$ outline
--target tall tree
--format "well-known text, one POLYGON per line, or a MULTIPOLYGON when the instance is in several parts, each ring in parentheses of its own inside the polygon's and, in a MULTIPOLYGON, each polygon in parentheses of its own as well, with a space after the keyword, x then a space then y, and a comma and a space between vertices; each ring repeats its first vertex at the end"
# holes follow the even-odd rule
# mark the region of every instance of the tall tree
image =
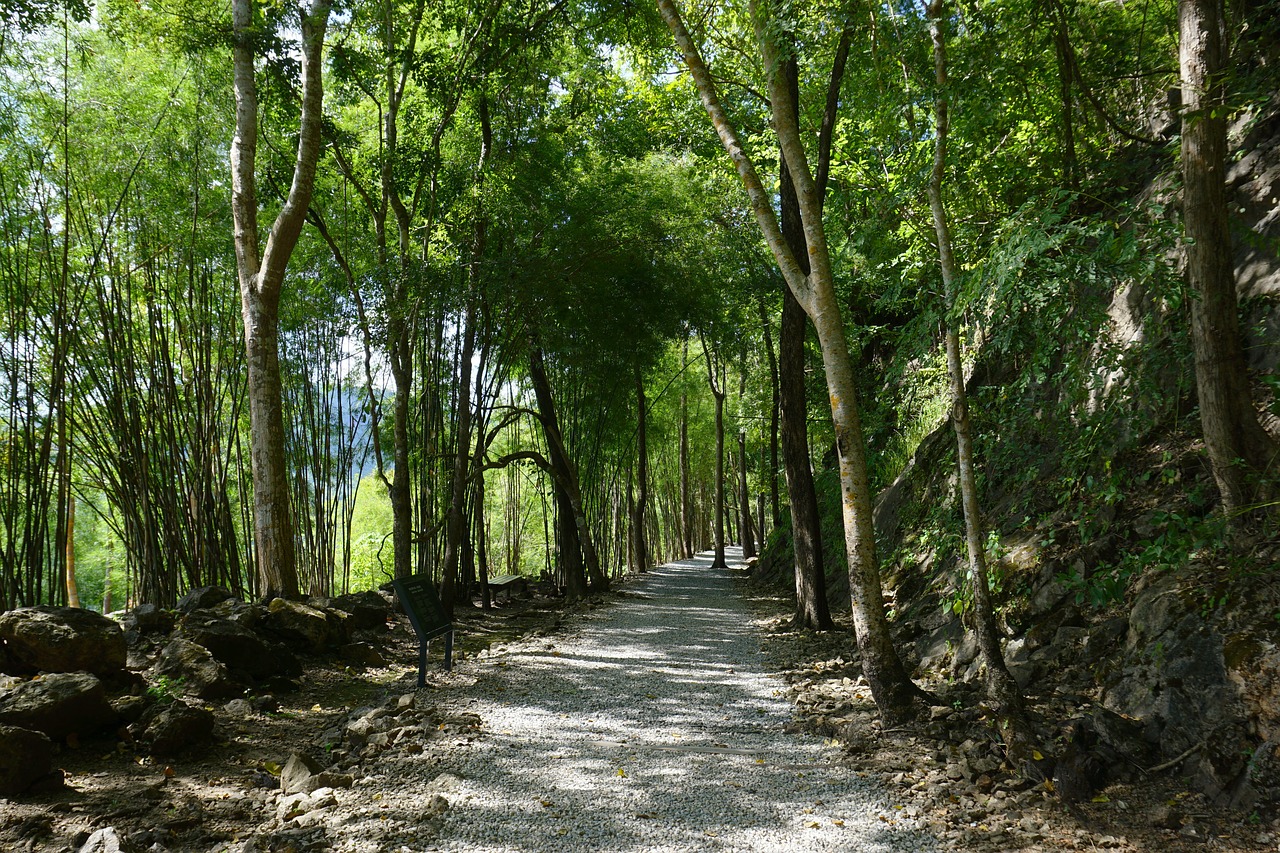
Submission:
POLYGON ((988 693, 999 708, 999 725, 1006 742, 1020 759, 1030 754, 1032 734, 1026 721, 1022 693, 1006 666, 1000 646, 987 575, 984 532, 981 523, 974 462, 972 430, 969 414, 957 316, 959 279, 948 214, 943 199, 943 183, 946 170, 950 122, 944 0, 931 0, 926 8, 933 47, 936 86, 934 156, 927 191, 936 237, 940 268, 946 302, 945 348, 952 395, 952 420, 956 438, 959 481, 973 603, 973 628, 985 672, 988 693))
POLYGON ((640 572, 646 572, 649 564, 649 550, 646 534, 646 518, 648 503, 649 462, 648 441, 647 402, 642 370, 637 362, 635 369, 635 382, 637 401, 637 431, 636 496, 631 515, 633 553, 636 566, 640 572))
POLYGON ((714 400, 715 425, 714 522, 714 553, 712 568, 726 568, 725 496, 724 444, 724 406, 726 395, 723 363, 718 354, 714 355, 704 335, 701 341, 707 369, 709 387, 714 400))
MULTIPOLYGON (((805 376, 805 341, 809 322, 803 308, 784 282, 778 361, 780 433, 791 518, 796 597, 793 624, 815 630, 831 630, 834 626, 827 598, 821 520, 810 460, 808 432, 808 409, 805 376)), ((802 272, 809 274, 809 261, 795 185, 783 155, 779 174, 781 219, 780 228, 802 272)), ((848 29, 843 31, 830 78, 818 153, 817 190, 821 206, 825 191, 838 92, 849 47, 848 29)), ((798 61, 794 55, 783 62, 780 69, 799 121, 798 61)))
POLYGON ((1263 494, 1261 479, 1272 474, 1277 447, 1260 425, 1252 401, 1240 333, 1225 184, 1227 110, 1224 79, 1228 68, 1221 0, 1179 0, 1181 93, 1182 97, 1181 159, 1183 172, 1183 215, 1186 276, 1195 297, 1191 301, 1191 329, 1201 424, 1213 474, 1221 496, 1224 512, 1231 515, 1247 507, 1263 494))
POLYGON ((755 164, 724 109, 714 81, 673 0, 658 0, 658 5, 691 74, 705 108, 744 186, 759 227, 790 289, 812 321, 817 332, 831 405, 841 480, 842 502, 854 623, 863 670, 882 717, 891 722, 914 717, 922 692, 913 684, 894 647, 884 607, 876 551, 866 451, 849 348, 835 286, 819 194, 795 116, 798 112, 779 66, 784 58, 778 39, 777 5, 767 0, 750 3, 750 17, 766 81, 774 130, 796 189, 810 269, 805 274, 780 229, 770 193, 764 187, 755 164))
POLYGON ((251 458, 254 488, 254 536, 258 559, 259 595, 297 597, 298 586, 286 464, 278 338, 279 307, 286 267, 301 234, 312 195, 321 145, 323 95, 322 80, 322 50, 331 7, 330 0, 313 0, 298 12, 302 46, 302 87, 298 142, 291 187, 264 245, 260 248, 256 171, 259 103, 255 67, 255 43, 262 30, 261 8, 249 0, 232 0, 234 83, 237 121, 230 151, 234 229, 248 369, 248 395, 251 424, 251 458))

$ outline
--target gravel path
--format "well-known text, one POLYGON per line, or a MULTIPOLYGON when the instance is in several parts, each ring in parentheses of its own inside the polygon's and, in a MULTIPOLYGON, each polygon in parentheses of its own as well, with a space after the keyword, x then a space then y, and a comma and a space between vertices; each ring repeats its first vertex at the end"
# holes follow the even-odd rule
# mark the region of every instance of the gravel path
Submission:
POLYGON ((841 764, 839 750, 816 739, 783 732, 792 714, 778 681, 763 672, 759 636, 727 573, 710 569, 710 557, 661 566, 627 588, 628 600, 575 622, 568 633, 517 644, 468 666, 478 679, 452 711, 478 714, 483 735, 426 766, 391 768, 380 782, 391 816, 428 809, 433 790, 449 801, 434 841, 403 836, 406 849, 449 851, 873 851, 934 849, 933 841, 906 827, 895 809, 871 785, 841 764))

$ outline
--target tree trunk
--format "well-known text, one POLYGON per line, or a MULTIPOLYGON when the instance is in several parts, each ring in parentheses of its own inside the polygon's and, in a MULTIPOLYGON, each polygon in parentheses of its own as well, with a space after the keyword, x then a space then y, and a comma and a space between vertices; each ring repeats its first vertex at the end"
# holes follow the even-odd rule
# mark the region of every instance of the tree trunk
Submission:
POLYGON ((635 369, 635 378, 637 397, 637 442, 636 497, 631 522, 633 538, 633 553, 636 566, 640 572, 646 572, 649 564, 649 552, 646 536, 646 521, 648 494, 647 406, 642 373, 638 365, 635 369))
POLYGON ((973 446, 958 328, 959 319, 954 315, 958 298, 957 270, 948 218, 942 196, 949 130, 949 107, 945 34, 943 30, 944 4, 941 0, 932 0, 927 8, 933 45, 937 91, 935 106, 936 127, 933 165, 928 186, 928 194, 937 240, 940 267, 946 301, 946 353, 953 400, 952 418, 956 436, 959 483, 964 518, 970 581, 973 598, 973 629, 985 671, 988 695, 998 707, 1000 729, 1016 759, 1029 757, 1034 737, 1026 719, 1022 692, 1006 667, 1000 645, 987 575, 984 534, 981 524, 973 457, 973 446))
POLYGON ((459 377, 457 397, 457 419, 455 433, 455 450, 450 487, 450 502, 447 513, 446 528, 446 541, 443 559, 444 573, 440 599, 449 610, 456 597, 455 586, 460 555, 466 533, 466 489, 471 453, 471 379, 476 330, 476 311, 473 297, 468 299, 463 320, 463 341, 459 365, 459 377))
POLYGON ((712 568, 727 568, 725 545, 725 482, 724 459, 724 432, 723 415, 725 395, 723 388, 723 381, 718 375, 717 366, 713 361, 710 350, 704 338, 702 345, 708 371, 709 384, 714 400, 715 443, 714 502, 714 555, 712 568))
POLYGON ((104 615, 112 612, 113 599, 112 590, 112 565, 114 553, 109 543, 108 545, 107 556, 104 562, 103 579, 103 588, 102 611, 104 615))
POLYGON ((711 76, 671 0, 658 0, 659 7, 680 49, 713 124, 746 189, 749 202, 766 241, 789 286, 815 326, 823 357, 841 476, 842 500, 854 624, 864 674, 882 717, 892 725, 916 715, 918 702, 926 696, 912 683, 895 650, 885 614, 875 549, 871 494, 866 461, 866 446, 856 399, 856 387, 823 224, 820 199, 796 121, 797 108, 779 70, 779 53, 772 41, 776 37, 752 2, 752 16, 768 86, 774 128, 796 189, 810 269, 808 276, 801 270, 778 225, 771 198, 724 111, 711 76))
POLYGON ((66 526, 65 567, 67 603, 70 608, 81 608, 76 572, 75 531, 76 501, 74 494, 69 492, 67 496, 68 504, 66 526))
POLYGON ((692 502, 689 463, 688 412, 687 395, 682 393, 680 399, 679 450, 679 464, 682 559, 691 559, 694 555, 694 515, 692 502))
MULTIPOLYGON (((535 343, 530 350, 530 377, 533 384, 549 452, 549 458, 556 487, 558 513, 561 525, 562 539, 575 540, 574 547, 564 548, 566 556, 579 552, 592 588, 597 591, 607 591, 610 583, 601 571, 598 558, 579 491, 576 468, 568 457, 545 370, 541 347, 535 343), (569 526, 567 538, 564 524, 569 526)), ((577 581, 571 577, 567 583, 570 595, 580 597, 586 590, 577 590, 577 581)), ((568 569, 575 568, 569 563, 568 569)))
POLYGON ((1195 296, 1190 301, 1192 339, 1202 428, 1211 466, 1227 517, 1234 517, 1267 494, 1260 479, 1268 474, 1277 448, 1259 424, 1253 405, 1240 334, 1225 186, 1226 112, 1223 78, 1228 70, 1220 3, 1209 0, 1179 0, 1182 109, 1183 222, 1187 280, 1195 296))
POLYGON ((755 544, 754 529, 748 484, 747 471, 746 431, 740 429, 738 439, 740 519, 740 533, 744 558, 751 558, 757 556, 758 552, 755 544))
POLYGON ((258 104, 253 47, 258 25, 251 0, 233 0, 235 129, 230 152, 234 233, 247 358, 254 502, 254 531, 261 596, 297 597, 298 588, 285 453, 280 372, 278 358, 278 310, 286 266, 299 237, 311 198, 320 150, 323 100, 322 77, 322 50, 330 9, 330 0, 314 0, 301 12, 302 60, 302 105, 296 158, 291 187, 260 255, 255 178, 258 104))
MULTIPOLYGON (((759 309, 762 325, 766 355, 769 367, 771 395, 769 454, 769 496, 772 527, 776 529, 782 524, 782 513, 779 484, 780 410, 780 392, 778 359, 773 346, 770 319, 763 298, 759 302, 759 309)), ((782 221, 786 221, 785 208, 782 221)))
MULTIPOLYGON (((812 630, 831 630, 835 628, 827 596, 820 513, 812 472, 807 433, 807 404, 805 382, 805 339, 808 323, 804 310, 789 289, 784 286, 783 309, 779 342, 779 374, 781 433, 785 474, 790 502, 796 599, 793 625, 812 630)), ((802 270, 808 273, 808 261, 803 230, 795 188, 784 162, 780 173, 781 229, 802 270)), ((795 60, 783 64, 781 70, 792 93, 798 98, 798 68, 795 60)))

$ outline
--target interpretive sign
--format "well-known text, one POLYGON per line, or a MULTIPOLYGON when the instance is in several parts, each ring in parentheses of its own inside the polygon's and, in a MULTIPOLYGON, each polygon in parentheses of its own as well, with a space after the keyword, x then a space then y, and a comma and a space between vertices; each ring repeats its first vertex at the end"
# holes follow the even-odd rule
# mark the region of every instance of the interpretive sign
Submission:
POLYGON ((420 649, 418 687, 424 687, 427 657, 431 640, 441 636, 445 639, 444 668, 451 671, 454 636, 454 628, 444 609, 434 586, 426 575, 416 575, 408 578, 392 580, 392 585, 419 639, 420 649))

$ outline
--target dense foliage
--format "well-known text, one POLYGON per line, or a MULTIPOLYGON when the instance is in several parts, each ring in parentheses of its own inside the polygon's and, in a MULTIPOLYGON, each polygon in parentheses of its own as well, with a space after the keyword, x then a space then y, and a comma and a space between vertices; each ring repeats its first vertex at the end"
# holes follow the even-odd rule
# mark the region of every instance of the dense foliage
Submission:
MULTIPOLYGON (((774 528, 780 471, 770 449, 778 391, 765 348, 776 344, 783 283, 655 9, 612 3, 353 2, 335 10, 327 38, 323 152, 304 234, 290 261, 279 317, 286 446, 301 592, 329 595, 386 582, 397 562, 445 581, 460 603, 480 594, 486 575, 521 571, 572 588, 579 555, 595 551, 605 577, 635 562, 637 479, 646 470, 648 559, 665 560, 714 541, 714 408, 706 367, 717 363, 726 400, 729 539, 774 528), (534 391, 544 372, 558 426, 534 391), (409 527, 392 542, 397 493, 409 527)), ((956 305, 943 299, 926 190, 932 155, 934 86, 924 10, 914 3, 772 3, 770 20, 799 61, 800 129, 812 148, 833 105, 824 225, 863 404, 873 485, 887 487, 950 409, 941 330, 957 323, 965 348, 983 489, 1028 521, 1071 504, 1085 517, 1127 487, 1116 456, 1179 416, 1191 383, 1182 287, 1174 267, 1179 232, 1170 179, 1177 119, 1166 93, 1177 84, 1176 3, 963 2, 950 11, 952 146, 945 187, 962 274, 956 305), (1125 335, 1107 333, 1115 292, 1140 305, 1125 335), (830 67, 842 50, 848 65, 832 91, 830 67)), ((169 606, 188 588, 217 583, 245 596, 256 593, 245 367, 227 167, 234 117, 229 20, 197 3, 7 3, 0 58, 0 379, 0 608, 68 599, 106 610, 146 600, 169 606)), ((779 161, 750 14, 733 3, 686 3, 682 11, 711 65, 727 110, 775 194, 779 161)), ((254 37, 260 68, 259 206, 272 216, 287 192, 298 128, 298 71, 290 4, 263 4, 254 37)), ((1249 111, 1273 67, 1275 31, 1261 3, 1236 47, 1232 111, 1249 111)), ((816 348, 810 343, 811 454, 820 469, 833 441, 816 348)), ((948 498, 915 520, 918 537, 959 544, 958 509, 948 498)))

